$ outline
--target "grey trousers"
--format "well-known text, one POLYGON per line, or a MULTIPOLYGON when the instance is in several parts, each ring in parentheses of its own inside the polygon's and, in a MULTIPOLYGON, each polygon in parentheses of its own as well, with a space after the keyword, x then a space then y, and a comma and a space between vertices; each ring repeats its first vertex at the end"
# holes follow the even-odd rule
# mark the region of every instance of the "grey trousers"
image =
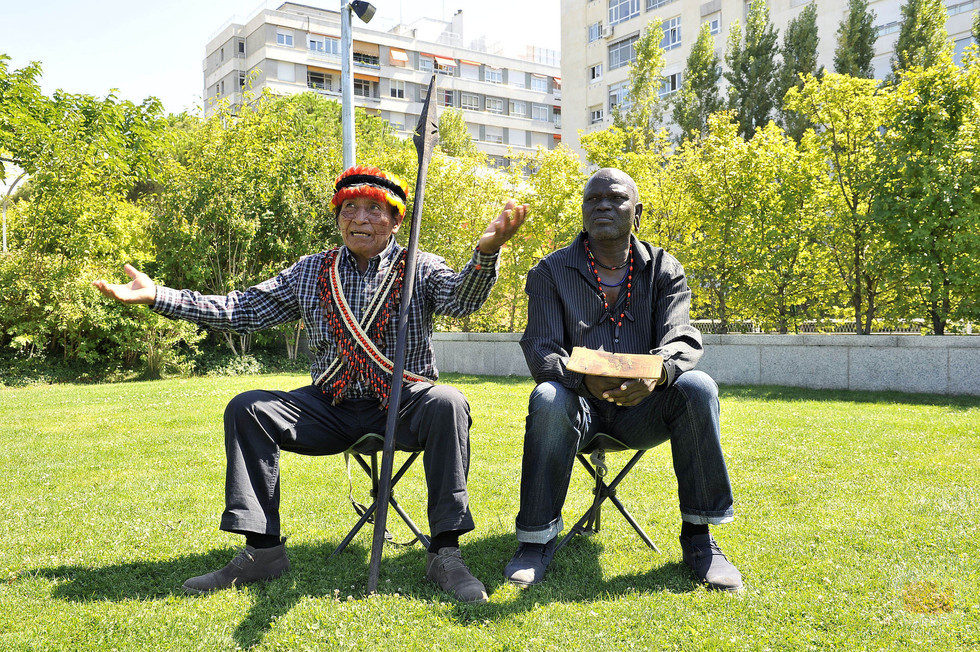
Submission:
MULTIPOLYGON (((376 399, 349 399, 336 406, 316 387, 310 385, 289 392, 256 390, 239 394, 227 406, 224 417, 227 465, 226 484, 226 507, 221 519, 221 530, 239 533, 280 534, 280 514, 279 454, 281 450, 310 455, 340 454, 367 433, 384 434, 387 415, 376 399)), ((464 395, 454 387, 410 382, 403 387, 396 437, 397 450, 422 451, 428 494, 428 519, 431 536, 453 530, 467 533, 475 527, 468 505, 467 480, 470 453, 469 444, 470 410, 464 395)))

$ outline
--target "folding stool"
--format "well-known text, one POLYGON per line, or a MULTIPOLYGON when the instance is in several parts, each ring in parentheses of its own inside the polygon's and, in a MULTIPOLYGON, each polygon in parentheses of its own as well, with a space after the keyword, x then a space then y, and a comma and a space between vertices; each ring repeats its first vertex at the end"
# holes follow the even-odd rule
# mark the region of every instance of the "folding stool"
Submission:
MULTIPOLYGON (((384 436, 374 433, 369 433, 353 444, 344 454, 355 460, 360 468, 371 478, 372 484, 371 495, 373 502, 366 507, 351 499, 354 510, 361 516, 358 521, 331 555, 335 556, 344 550, 361 528, 368 522, 374 522, 373 516, 377 506, 379 483, 380 454, 383 448, 384 436), (370 455, 370 464, 364 457, 370 455)), ((396 484, 408 470, 422 451, 408 451, 409 456, 392 476, 389 504, 407 525, 424 548, 428 549, 430 540, 417 526, 396 500, 394 494, 396 484)), ((387 530, 385 536, 388 541, 394 542, 387 530)), ((411 545, 414 540, 404 545, 411 545)))
POLYGON ((621 481, 625 478, 648 449, 637 450, 628 462, 610 483, 606 483, 605 478, 609 472, 605 460, 606 453, 633 450, 630 446, 604 433, 598 433, 576 453, 576 457, 595 481, 593 502, 590 507, 571 529, 558 543, 555 549, 556 554, 576 534, 591 534, 600 532, 601 505, 606 499, 610 500, 647 545, 656 552, 660 551, 636 520, 629 512, 617 496, 617 488, 621 481))

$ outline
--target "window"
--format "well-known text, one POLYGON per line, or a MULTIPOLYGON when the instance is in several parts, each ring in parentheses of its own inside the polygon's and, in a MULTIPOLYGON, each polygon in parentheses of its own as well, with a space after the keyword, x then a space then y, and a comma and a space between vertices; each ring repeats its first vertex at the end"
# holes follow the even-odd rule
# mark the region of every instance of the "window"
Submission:
POLYGON ((435 57, 434 70, 439 74, 447 75, 451 76, 455 74, 456 63, 454 59, 450 59, 442 57, 435 57))
POLYGON ((550 120, 550 112, 548 106, 544 105, 534 104, 532 107, 532 119, 539 121, 544 121, 546 122, 550 120))
POLYGON ((709 24, 710 33, 713 35, 718 35, 720 32, 720 23, 721 21, 720 16, 720 12, 716 12, 708 16, 704 21, 709 24))
POLYGON ((224 60, 224 48, 222 48, 220 49, 219 58, 219 62, 223 62, 224 60))
POLYGON ((462 92, 460 98, 460 104, 461 108, 470 110, 479 111, 480 109, 480 99, 478 95, 469 93, 462 92))
POLYGON ((404 81, 396 80, 391 80, 389 84, 390 97, 401 99, 404 99, 405 97, 406 86, 404 81))
POLYGON ((245 53, 245 42, 240 40, 237 44, 237 52, 240 54, 244 55, 245 53))
POLYGON ((486 111, 493 113, 502 114, 504 109, 503 108, 503 99, 498 98, 486 97, 486 111))
POLYGON ((639 15, 639 0, 609 0, 609 24, 614 25, 639 15))
POLYGON ((627 65, 633 61, 636 57, 634 45, 638 38, 638 34, 632 36, 614 43, 609 46, 609 63, 608 67, 610 71, 627 65))
POLYGON ((532 75, 531 80, 531 89, 535 91, 542 92, 548 92, 548 79, 545 77, 537 75, 532 75))
POLYGON ((962 67, 964 54, 967 48, 973 43, 977 42, 976 39, 966 36, 955 41, 953 55, 955 64, 962 67))
POLYGON ((517 117, 527 117, 527 103, 523 101, 518 101, 510 100, 510 115, 517 117))
POLYGON ((527 88, 526 74, 522 72, 512 70, 509 74, 509 83, 513 86, 519 88, 527 88))
POLYGON ((614 108, 619 106, 624 109, 629 105, 626 89, 626 81, 611 85, 610 84, 608 91, 609 112, 612 113, 614 108))
POLYGON ((500 127, 485 126, 485 130, 484 141, 491 143, 503 143, 503 129, 500 127))
POLYGON ((589 124, 591 125, 601 123, 604 117, 604 111, 602 106, 595 106, 590 108, 589 113, 589 124))
POLYGON ((502 69, 497 68, 485 67, 484 77, 484 81, 492 83, 501 84, 503 83, 502 69))
POLYGON ((223 79, 220 83, 220 89, 219 93, 220 95, 224 95, 225 91, 224 90, 224 81, 223 79))
POLYGON ((460 62, 460 77, 464 79, 475 80, 479 80, 479 65, 460 62))
POLYGON ((508 138, 507 140, 508 144, 524 147, 526 146, 527 140, 526 132, 523 130, 510 128, 508 131, 508 138))
POLYGON ((369 98, 373 98, 377 96, 375 90, 376 86, 376 82, 373 82, 365 80, 353 79, 353 87, 354 95, 357 96, 369 98))
POLYGON ((420 55, 418 61, 418 70, 425 72, 433 72, 434 68, 434 62, 432 58, 426 56, 420 55))
POLYGON ((682 80, 682 73, 678 72, 679 73, 670 74, 665 76, 663 85, 659 92, 659 96, 664 97, 673 93, 680 89, 682 80))
POLYGON ((602 35, 602 24, 600 20, 588 26, 588 42, 590 43, 600 39, 602 35))
POLYGON ((441 106, 446 106, 451 107, 455 106, 454 103, 454 91, 445 89, 439 91, 438 98, 438 104, 441 106))
POLYGON ((352 59, 354 64, 365 65, 367 66, 378 67, 380 63, 379 56, 377 55, 367 54, 356 51, 352 53, 352 59))
POLYGON ((676 16, 664 22, 663 26, 664 36, 660 46, 665 50, 668 50, 680 47, 681 43, 681 16, 676 16))
POLYGON ((389 48, 389 61, 392 66, 405 67, 408 62, 408 56, 406 52, 396 48, 389 48))
POLYGON ((588 78, 590 82, 596 81, 602 78, 602 64, 601 63, 594 65, 589 68, 588 78))
POLYGON ((321 55, 339 55, 340 50, 339 39, 325 36, 310 36, 308 40, 308 46, 311 53, 321 55))
POLYGON ((277 64, 277 78, 282 81, 295 82, 295 66, 290 62, 279 61, 277 64))
POLYGON ((307 86, 313 89, 329 91, 331 90, 332 82, 332 77, 321 72, 311 71, 307 71, 307 86))
POLYGON ((947 4, 947 12, 949 16, 971 11, 976 5, 976 0, 967 0, 966 2, 952 3, 947 4))
POLYGON ((675 0, 647 0, 646 5, 646 9, 649 10, 655 9, 666 5, 675 0))
POLYGON ((244 87, 246 82, 246 73, 240 70, 239 75, 239 83, 238 85, 240 89, 244 87))
POLYGON ((293 37, 293 33, 290 31, 281 30, 277 30, 276 35, 276 44, 288 47, 293 47, 294 43, 293 37))

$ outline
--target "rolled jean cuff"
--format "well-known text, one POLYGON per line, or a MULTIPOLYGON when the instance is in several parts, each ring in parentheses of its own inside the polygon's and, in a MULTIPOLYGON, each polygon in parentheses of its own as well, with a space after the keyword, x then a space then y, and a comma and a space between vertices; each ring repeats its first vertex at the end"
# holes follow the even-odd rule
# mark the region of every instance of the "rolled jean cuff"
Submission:
POLYGON ((534 543, 545 544, 557 537, 564 527, 562 519, 559 515, 557 519, 546 525, 532 528, 523 528, 518 524, 516 524, 516 533, 518 541, 524 543, 534 543))
POLYGON ((682 511, 681 514, 682 521, 694 524, 716 525, 728 523, 734 521, 734 510, 731 508, 723 512, 688 512, 682 511))

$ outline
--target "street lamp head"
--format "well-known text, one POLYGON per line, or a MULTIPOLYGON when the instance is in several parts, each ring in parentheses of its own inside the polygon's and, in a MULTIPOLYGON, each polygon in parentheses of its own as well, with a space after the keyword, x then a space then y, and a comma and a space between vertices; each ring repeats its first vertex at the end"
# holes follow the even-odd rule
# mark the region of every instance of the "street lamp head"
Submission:
POLYGON ((353 0, 350 5, 355 14, 364 22, 369 23, 376 13, 376 7, 370 3, 363 0, 353 0))

